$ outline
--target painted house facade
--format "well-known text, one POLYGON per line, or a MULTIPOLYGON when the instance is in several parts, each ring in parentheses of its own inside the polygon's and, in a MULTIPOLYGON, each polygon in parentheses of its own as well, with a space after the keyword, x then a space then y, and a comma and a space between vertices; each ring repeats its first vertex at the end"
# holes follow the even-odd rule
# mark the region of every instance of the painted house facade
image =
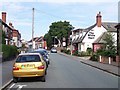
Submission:
POLYGON ((79 31, 79 34, 75 36, 74 35, 75 32, 76 34, 76 30, 73 30, 72 32, 72 36, 73 50, 78 49, 79 52, 83 52, 82 51, 86 52, 87 48, 91 48, 96 50, 97 49, 101 46, 99 45, 94 44, 94 46, 93 47, 93 43, 95 43, 96 40, 105 32, 110 32, 115 35, 114 36, 115 40, 117 40, 117 33, 115 28, 114 27, 116 24, 117 26, 117 23, 103 22, 102 21, 102 17, 100 12, 99 12, 96 17, 96 23, 93 25, 85 29, 77 30, 78 33, 79 31))

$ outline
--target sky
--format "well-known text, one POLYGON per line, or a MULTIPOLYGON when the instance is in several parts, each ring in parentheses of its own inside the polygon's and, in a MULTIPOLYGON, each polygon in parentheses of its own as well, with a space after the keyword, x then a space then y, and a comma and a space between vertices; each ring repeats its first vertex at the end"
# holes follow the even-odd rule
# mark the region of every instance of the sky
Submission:
POLYGON ((118 22, 118 4, 119 0, 18 0, 10 0, 6 1, 0 0, 0 19, 2 15, 1 14, 2 12, 6 12, 7 14, 7 23, 8 25, 11 21, 15 29, 19 30, 19 31, 21 34, 21 39, 28 41, 32 38, 32 8, 35 8, 34 15, 34 37, 38 37, 43 36, 49 31, 49 27, 52 23, 60 21, 66 21, 70 22, 71 25, 77 29, 78 28, 86 28, 96 23, 96 17, 97 13, 101 12, 102 18, 102 22, 118 22))

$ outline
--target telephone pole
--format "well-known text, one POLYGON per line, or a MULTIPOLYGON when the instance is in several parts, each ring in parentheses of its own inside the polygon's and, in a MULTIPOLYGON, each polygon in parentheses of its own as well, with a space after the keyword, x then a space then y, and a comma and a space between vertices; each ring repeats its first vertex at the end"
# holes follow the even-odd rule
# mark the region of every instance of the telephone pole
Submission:
POLYGON ((32 50, 34 50, 34 39, 33 41, 34 37, 34 8, 32 8, 32 50))

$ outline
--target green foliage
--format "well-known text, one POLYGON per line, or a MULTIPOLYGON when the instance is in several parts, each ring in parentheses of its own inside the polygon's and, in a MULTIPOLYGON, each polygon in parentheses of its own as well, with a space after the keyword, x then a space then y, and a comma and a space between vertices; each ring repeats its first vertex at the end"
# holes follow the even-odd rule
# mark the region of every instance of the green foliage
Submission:
POLYGON ((91 55, 93 51, 92 48, 87 48, 87 51, 88 55, 91 55))
POLYGON ((62 22, 63 21, 60 21, 52 23, 49 27, 50 28, 47 34, 45 34, 44 38, 46 39, 48 47, 51 47, 52 45, 53 40, 52 42, 52 36, 57 36, 57 37, 60 41, 61 43, 64 36, 65 39, 66 37, 66 41, 68 39, 70 31, 72 31, 70 30, 74 28, 72 27, 74 26, 70 25, 70 23, 66 21, 62 22))
POLYGON ((72 53, 71 52, 71 51, 66 49, 62 49, 61 52, 68 54, 72 53))
POLYGON ((90 60, 94 61, 98 61, 99 55, 97 54, 93 54, 90 58, 90 60))
POLYGON ((116 55, 116 51, 114 50, 109 50, 99 49, 99 51, 98 49, 96 53, 98 54, 98 55, 110 57, 115 57, 116 55))
POLYGON ((73 52, 73 55, 78 56, 79 56, 78 51, 79 50, 77 50, 73 52))
POLYGON ((4 45, 3 43, 2 48, 3 56, 3 60, 6 60, 16 56, 18 54, 17 47, 8 45, 4 45))
POLYGON ((52 37, 48 32, 47 35, 46 33, 44 37, 47 42, 47 45, 50 50, 52 46, 52 37))
POLYGON ((114 44, 115 44, 115 41, 112 34, 109 33, 108 32, 103 40, 107 43, 104 43, 104 46, 100 49, 96 51, 98 52, 96 52, 98 55, 110 57, 115 57, 116 55, 116 48, 114 44))
POLYGON ((79 53, 79 56, 84 57, 82 56, 87 56, 91 55, 87 53, 89 52, 85 52, 83 51, 79 53))
POLYGON ((107 43, 104 43, 104 47, 105 45, 104 49, 108 50, 112 50, 115 49, 115 44, 114 46, 115 42, 113 35, 111 33, 107 33, 105 36, 105 38, 103 40, 107 43))

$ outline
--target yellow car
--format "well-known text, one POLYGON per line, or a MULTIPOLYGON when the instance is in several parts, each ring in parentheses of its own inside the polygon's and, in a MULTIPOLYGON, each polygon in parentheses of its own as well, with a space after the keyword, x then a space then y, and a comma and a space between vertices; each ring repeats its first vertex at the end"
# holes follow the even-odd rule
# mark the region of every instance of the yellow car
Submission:
POLYGON ((45 76, 47 71, 46 64, 42 57, 39 53, 25 53, 23 54, 19 54, 15 61, 14 65, 13 66, 13 81, 16 83, 18 80, 18 78, 25 77, 41 77, 41 81, 44 82, 45 82, 45 76))

